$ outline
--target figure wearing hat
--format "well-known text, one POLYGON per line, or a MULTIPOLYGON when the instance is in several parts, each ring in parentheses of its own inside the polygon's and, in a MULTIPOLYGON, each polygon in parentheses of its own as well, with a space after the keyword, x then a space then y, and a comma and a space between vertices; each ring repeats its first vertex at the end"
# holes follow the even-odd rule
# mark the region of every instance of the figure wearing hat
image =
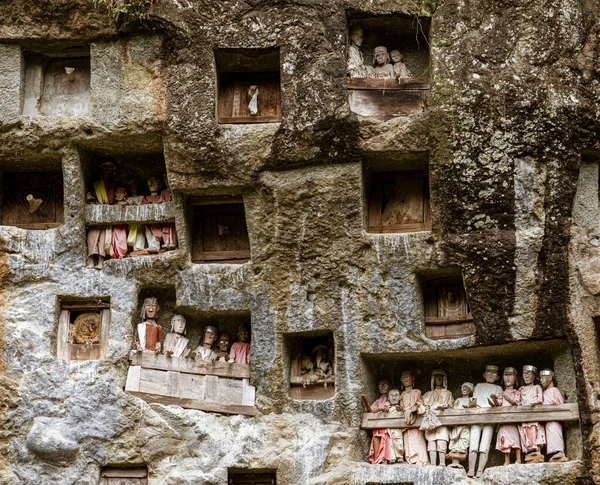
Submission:
POLYGON ((186 357, 190 351, 188 347, 190 341, 185 337, 186 331, 186 318, 182 315, 174 315, 171 320, 171 332, 166 335, 163 346, 163 353, 170 357, 186 357))
MULTIPOLYGON (((546 443, 546 451, 547 455, 553 455, 549 461, 552 462, 565 462, 569 460, 564 453, 564 443, 562 423, 554 421, 545 423, 546 443)), ((555 375, 553 371, 549 369, 540 370, 540 379, 543 390, 543 405, 556 405, 564 403, 564 398, 559 389, 555 386, 554 379, 555 375)))
MULTIPOLYGON (((505 467, 510 464, 510 455, 512 450, 515 450, 516 458, 516 463, 521 463, 521 446, 519 432, 517 425, 513 423, 500 425, 497 432, 496 449, 502 452, 505 458, 504 463, 505 467)), ((506 367, 503 372, 503 380, 505 387, 504 391, 498 395, 492 395, 491 398, 496 406, 518 406, 521 402, 521 396, 519 390, 515 388, 517 381, 517 370, 513 367, 506 367)))
MULTIPOLYGON (((466 476, 473 477, 475 474, 475 470, 478 457, 479 461, 476 476, 481 477, 487 463, 489 452, 494 431, 494 425, 490 424, 482 425, 477 424, 471 425, 470 432, 469 468, 466 476)), ((492 365, 486 365, 485 371, 483 375, 485 382, 476 384, 473 395, 477 406, 487 408, 492 406, 490 399, 492 395, 497 395, 502 392, 502 388, 495 383, 498 379, 499 367, 492 365)))
POLYGON ((206 326, 204 332, 202 340, 202 344, 200 345, 194 350, 195 358, 196 362, 207 361, 212 362, 216 360, 217 354, 213 351, 213 346, 217 338, 219 331, 216 327, 212 326, 206 326))
MULTIPOLYGON (((452 407, 454 400, 452 394, 447 388, 447 374, 442 370, 433 370, 431 376, 431 391, 424 394, 423 399, 424 406, 432 411, 444 409, 452 407)), ((427 447, 431 464, 435 465, 437 463, 441 466, 445 466, 445 459, 450 438, 450 432, 447 426, 441 426, 431 430, 425 431, 425 437, 427 441, 427 447)))
POLYGON ((156 298, 152 297, 150 298, 146 298, 142 307, 141 316, 144 320, 143 322, 137 325, 136 349, 139 351, 150 351, 155 353, 159 353, 161 349, 162 327, 156 323, 155 319, 160 308, 156 298))
MULTIPOLYGON (((460 461, 464 461, 467 457, 470 439, 470 426, 454 426, 451 431, 449 447, 450 452, 445 456, 452 461, 449 467, 463 469, 462 465, 460 465, 460 461)), ((466 382, 461 385, 461 396, 454 401, 453 409, 468 409, 476 404, 472 397, 475 385, 470 382, 466 382)))
MULTIPOLYGON (((520 423, 519 428, 522 450, 526 454, 525 459, 525 463, 531 463, 544 462, 544 457, 541 452, 541 448, 546 442, 545 430, 543 424, 538 422, 520 423)), ((537 368, 532 365, 525 365, 523 368, 523 378, 524 384, 519 390, 521 397, 521 405, 533 405, 543 404, 543 391, 540 385, 536 384, 535 380, 538 374, 537 368)))
MULTIPOLYGON (((114 204, 116 201, 115 195, 117 187, 113 181, 116 165, 110 161, 103 161, 99 166, 101 178, 93 183, 92 190, 87 193, 87 198, 88 202, 96 204, 114 204)), ((88 257, 87 264, 88 268, 102 269, 104 260, 106 256, 107 237, 108 235, 108 245, 110 249, 111 235, 111 230, 101 226, 88 228, 87 239, 87 253, 88 257)))

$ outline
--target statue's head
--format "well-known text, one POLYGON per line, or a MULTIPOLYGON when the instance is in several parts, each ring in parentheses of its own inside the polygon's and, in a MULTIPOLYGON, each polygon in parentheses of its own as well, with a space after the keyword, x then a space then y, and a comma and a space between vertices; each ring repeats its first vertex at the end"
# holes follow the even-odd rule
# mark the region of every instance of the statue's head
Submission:
POLYGON ((540 384, 542 385, 543 389, 547 389, 554 386, 554 377, 555 375, 553 371, 549 369, 544 369, 540 371, 540 384))
POLYGON ((351 29, 350 33, 350 37, 352 41, 352 43, 359 47, 362 45, 364 33, 363 34, 363 30, 360 26, 356 26, 351 29))
POLYGON ((486 365, 486 367, 483 376, 486 382, 491 384, 496 382, 498 380, 499 374, 499 367, 494 365, 486 365))
POLYGON ((219 351, 224 352, 228 352, 230 344, 230 339, 229 335, 225 334, 221 334, 219 337, 218 343, 218 347, 219 351))
POLYGON ((162 185, 162 183, 159 178, 155 177, 151 177, 147 180, 147 184, 149 189, 152 193, 158 192, 162 185))
POLYGON ((378 66, 383 66, 390 63, 390 57, 387 48, 384 46, 376 46, 373 51, 373 66, 377 67, 378 66))
POLYGON ((408 387, 412 387, 414 384, 414 373, 411 371, 403 371, 401 375, 401 381, 402 385, 404 388, 408 387))
POLYGON ((247 342, 249 338, 249 331, 246 325, 243 324, 238 327, 237 332, 237 337, 239 341, 243 342, 247 342))
POLYGON ((102 179, 105 180, 111 179, 114 175, 115 174, 116 166, 114 162, 110 161, 105 161, 101 163, 100 162, 99 168, 101 175, 102 179))
POLYGON ((141 314, 142 319, 155 319, 160 308, 157 301, 157 298, 153 297, 145 299, 142 307, 141 314))
POLYGON ((182 315, 174 315, 171 320, 171 332, 172 332, 180 334, 185 334, 186 332, 186 320, 184 316, 182 315))
POLYGON ((217 336, 219 332, 217 328, 213 326, 206 326, 204 332, 203 341, 203 345, 212 347, 212 346, 216 340, 217 336))
POLYGON ((433 371, 432 370, 431 379, 431 388, 432 390, 441 385, 444 389, 447 389, 447 374, 442 370, 438 369, 433 371))
POLYGON ((401 62, 403 57, 403 56, 399 50, 392 50, 390 53, 390 57, 392 62, 395 63, 401 62))
POLYGON ((538 375, 538 370, 535 366, 531 365, 524 365, 522 373, 523 381, 525 385, 529 385, 534 384, 535 380, 538 375))
POLYGON ((517 378, 517 370, 513 367, 506 367, 503 371, 503 381, 506 387, 514 386, 516 384, 517 378))
POLYGON ((126 200, 128 195, 126 189, 122 187, 120 187, 116 189, 115 194, 115 199, 119 202, 126 200))
POLYGON ((470 382, 464 382, 461 386, 461 393, 463 397, 468 397, 472 396, 474 389, 474 384, 470 382))
POLYGON ((396 405, 399 403, 400 399, 400 391, 397 389, 391 389, 388 394, 388 399, 391 405, 396 405))
POLYGON ((378 389, 381 395, 382 394, 387 394, 389 391, 391 387, 391 382, 387 379, 381 379, 378 384, 378 389))

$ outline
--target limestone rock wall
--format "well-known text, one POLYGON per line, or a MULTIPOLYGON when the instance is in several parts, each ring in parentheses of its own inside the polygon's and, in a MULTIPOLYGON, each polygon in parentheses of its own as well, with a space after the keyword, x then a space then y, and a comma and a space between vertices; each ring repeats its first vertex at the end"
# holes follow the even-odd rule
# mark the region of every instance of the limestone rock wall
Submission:
MULTIPOLYGON (((360 393, 374 396, 373 358, 398 354, 451 351, 532 340, 567 339, 572 359, 569 381, 581 410, 582 451, 570 464, 511 466, 510 483, 600 483, 598 340, 595 319, 598 315, 598 176, 594 150, 599 150, 600 62, 597 0, 472 1, 360 0, 275 1, 165 0, 154 2, 145 25, 132 22, 116 26, 88 0, 29 2, 7 0, 0 6, 0 172, 42 157, 61 158, 65 191, 65 224, 55 229, 36 232, 0 225, 0 484, 96 484, 105 465, 149 465, 151 484, 226 484, 228 467, 275 468, 279 484, 461 483, 464 473, 432 467, 372 466, 366 464, 368 434, 360 429, 360 393), (123 392, 139 308, 139 293, 174 288, 177 308, 208 314, 227 311, 252 313, 252 383, 257 389, 258 417, 226 416, 146 403, 123 392), (108 261, 102 271, 85 270, 85 220, 104 217, 86 208, 85 150, 102 150, 112 153, 164 153, 180 242, 180 252, 166 256, 108 261), (345 80, 347 15, 420 16, 432 20, 429 38, 431 85, 427 113, 384 121, 359 117, 349 110, 345 80), (283 116, 280 124, 218 125, 215 114, 216 87, 215 48, 280 48, 283 116), (21 117, 22 49, 43 44, 90 44, 92 70, 90 112, 86 117, 21 117), (394 165, 427 152, 431 185, 432 231, 399 235, 366 234, 365 166, 394 165), (187 197, 234 191, 243 195, 253 260, 243 265, 197 265, 191 263, 191 233, 187 197), (60 298, 110 298, 111 319, 107 357, 101 361, 59 361, 56 357, 56 333, 60 298), (477 332, 472 338, 429 340, 424 335, 422 276, 449 267, 461 267, 477 332), (336 341, 336 395, 327 401, 296 401, 289 399, 289 333, 330 330, 336 341)), ((487 483, 508 483, 506 472, 491 467, 483 477, 487 483)))

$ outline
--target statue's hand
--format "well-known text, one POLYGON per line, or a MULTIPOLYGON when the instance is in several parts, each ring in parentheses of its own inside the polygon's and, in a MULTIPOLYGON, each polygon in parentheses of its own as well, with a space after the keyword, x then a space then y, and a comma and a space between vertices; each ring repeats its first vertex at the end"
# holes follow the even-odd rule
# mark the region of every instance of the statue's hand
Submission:
POLYGON ((169 351, 166 352, 166 354, 168 357, 172 357, 174 354, 174 352, 169 350, 169 351))

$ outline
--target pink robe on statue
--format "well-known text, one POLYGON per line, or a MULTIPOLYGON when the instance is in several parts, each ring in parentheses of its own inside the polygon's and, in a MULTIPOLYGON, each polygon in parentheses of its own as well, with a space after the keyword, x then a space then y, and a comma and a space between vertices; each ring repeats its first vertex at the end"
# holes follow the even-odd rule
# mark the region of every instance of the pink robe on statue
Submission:
POLYGON ((243 342, 237 342, 232 345, 230 351, 230 358, 234 359, 235 363, 240 364, 248 364, 250 351, 250 344, 243 342))
MULTIPOLYGON (((526 453, 536 451, 536 447, 544 445, 546 441, 544 426, 542 423, 534 422, 524 423, 519 425, 519 431, 522 449, 526 453)), ((541 404, 543 399, 543 392, 540 385, 527 385, 521 387, 519 391, 521 395, 521 401, 523 405, 541 404)))
POLYGON ((128 249, 127 242, 127 235, 128 225, 114 225, 111 232, 110 255, 113 259, 120 259, 125 257, 127 253, 128 249))
MULTIPOLYGON (((546 441, 546 450, 547 454, 553 454, 559 452, 564 452, 564 442, 562 424, 563 423, 554 421, 545 423, 546 441)), ((562 393, 556 387, 552 387, 543 391, 543 404, 551 405, 564 404, 564 399, 562 393)))
MULTIPOLYGON (((427 452, 427 445, 422 431, 417 428, 403 429, 403 437, 405 453, 405 459, 407 463, 420 465, 429 464, 429 460, 427 452)), ((410 409, 419 405, 423 405, 421 397, 421 390, 414 389, 409 391, 405 391, 401 394, 400 401, 401 406, 405 411, 410 409)))
MULTIPOLYGON (((171 247, 176 247, 178 242, 177 238, 177 234, 174 223, 166 223, 161 225, 157 224, 147 225, 157 241, 163 241, 163 245, 171 247)), ((142 200, 142 205, 168 202, 172 201, 172 198, 170 190, 164 190, 159 194, 145 196, 142 200)))
MULTIPOLYGON (((372 432, 372 439, 369 454, 369 461, 373 464, 380 464, 390 460, 390 438, 387 429, 374 429, 372 432), (376 455, 375 457, 373 441, 375 437, 380 437, 380 444, 377 457, 376 455)), ((386 395, 373 402, 371 406, 372 409, 379 408, 378 410, 389 409, 390 404, 386 395)))
MULTIPOLYGON (((513 449, 520 449, 521 445, 519 431, 517 424, 511 423, 513 424, 504 424, 499 426, 497 433, 496 449, 504 453, 509 453, 513 449)), ((515 389, 509 389, 502 391, 504 392, 496 397, 502 407, 512 406, 508 401, 504 399, 504 394, 512 400, 518 403, 521 401, 521 396, 519 390, 515 389)))

